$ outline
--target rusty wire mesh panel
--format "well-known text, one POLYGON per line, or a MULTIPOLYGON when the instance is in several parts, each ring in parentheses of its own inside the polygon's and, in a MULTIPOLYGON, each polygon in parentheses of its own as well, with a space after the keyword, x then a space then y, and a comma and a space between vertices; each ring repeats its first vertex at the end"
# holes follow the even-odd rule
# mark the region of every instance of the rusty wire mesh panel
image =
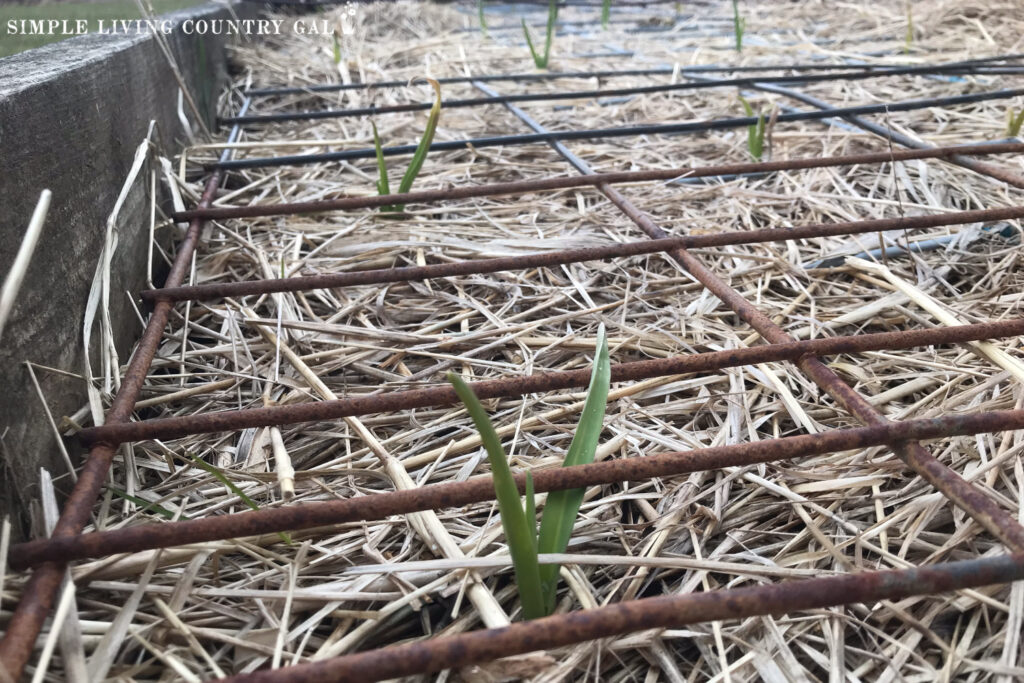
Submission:
MULTIPOLYGON (((640 11, 621 35, 645 38, 629 56, 584 21, 561 77, 508 77, 506 38, 451 31, 479 48, 472 76, 447 78, 445 120, 426 173, 410 196, 404 221, 374 212, 371 111, 385 139, 415 139, 424 91, 398 80, 377 88, 252 88, 223 117, 243 146, 192 151, 191 162, 209 171, 202 200, 176 218, 192 220, 164 288, 144 293, 154 310, 103 425, 80 432, 91 451, 53 537, 12 547, 11 565, 33 570, 0 645, 0 660, 16 676, 25 668, 70 559, 100 558, 76 570, 96 591, 133 592, 128 576, 144 575, 152 610, 192 639, 180 647, 165 632, 140 634, 208 676, 237 673, 237 680, 377 680, 477 665, 508 656, 578 644, 559 664, 543 653, 504 664, 546 681, 598 666, 605 643, 626 673, 646 661, 671 679, 683 668, 748 677, 842 671, 843 630, 855 631, 856 676, 889 676, 906 666, 925 672, 952 649, 932 627, 947 604, 906 598, 956 590, 955 609, 1004 625, 1020 619, 1020 596, 997 599, 989 588, 1024 578, 1024 527, 1020 525, 1019 431, 995 441, 992 433, 1024 429, 1019 390, 1024 368, 1004 347, 951 345, 1021 335, 1016 299, 993 295, 1013 283, 1018 251, 1007 242, 1024 210, 1014 203, 1020 142, 990 142, 992 113, 1024 92, 1013 87, 1021 65, 1012 54, 972 63, 957 51, 937 66, 792 70, 801 77, 740 75, 727 85, 774 94, 772 161, 747 163, 737 103, 698 70, 604 68, 606 60, 657 63, 681 47, 722 39, 713 31, 648 31, 655 9, 640 11), (507 626, 517 607, 486 478, 481 476, 479 445, 438 374, 451 367, 477 378, 520 468, 535 468, 538 492, 591 485, 567 568, 562 614, 507 626), (569 438, 579 396, 549 392, 586 385, 588 352, 599 320, 611 329, 616 383, 599 464, 552 469, 569 438), (153 505, 174 519, 87 530, 112 465, 154 491, 153 505), (193 458, 224 468, 262 509, 248 512, 236 491, 209 507, 204 498, 222 487, 193 458), (911 260, 840 261, 840 270, 821 268, 839 253, 907 250, 919 251, 911 260), (860 602, 905 625, 896 638, 880 638, 860 602), (781 623, 767 616, 842 605, 848 608, 781 623), (232 207, 215 206, 226 182, 232 207), (962 451, 974 436, 979 462, 962 451), (940 240, 946 250, 925 252, 927 240, 940 240), (117 453, 131 441, 133 465, 117 453), (743 620, 722 638, 724 620, 743 620), (190 283, 192 256, 202 284, 190 283), (754 660, 774 652, 782 664, 754 660)), ((365 53, 390 63, 384 74, 415 76, 420 52, 392 55, 380 46, 409 26, 408 8, 383 6, 364 17, 365 53)), ((1005 651, 985 675, 1015 675, 1020 666, 1009 631, 1005 651)), ((239 59, 263 65, 262 85, 286 80, 253 48, 239 59)), ((788 9, 789 21, 807 22, 803 9, 788 9)))

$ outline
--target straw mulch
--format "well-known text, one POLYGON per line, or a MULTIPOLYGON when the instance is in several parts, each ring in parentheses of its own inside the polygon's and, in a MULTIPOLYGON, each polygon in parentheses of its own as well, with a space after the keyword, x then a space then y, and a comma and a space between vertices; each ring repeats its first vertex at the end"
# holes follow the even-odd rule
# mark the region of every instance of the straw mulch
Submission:
MULTIPOLYGON (((756 344, 760 338, 674 262, 658 255, 521 272, 178 305, 147 383, 138 416, 147 418, 310 401, 437 384, 448 369, 478 380, 589 366, 598 323, 608 326, 613 363, 756 344)), ((77 565, 79 644, 106 677, 149 681, 243 672, 508 623, 520 610, 496 508, 480 505, 306 533, 218 542, 77 565)), ((560 612, 641 597, 710 590, 999 554, 1007 550, 883 448, 588 490, 564 564, 560 612)), ((1024 677, 1020 635, 1024 588, 1020 585, 636 634, 438 675, 437 680, 767 681, 1008 681, 1024 677)), ((734 247, 698 252, 706 264, 798 339, 940 325, 929 302, 969 322, 1019 315, 1018 223, 734 247), (953 235, 941 249, 811 269, 822 258, 953 235)), ((550 68, 565 71, 670 65, 952 61, 1015 51, 1023 23, 1013 3, 914 2, 914 40, 906 45, 906 14, 877 4, 741 3, 748 27, 743 52, 734 52, 729 3, 615 11, 608 32, 599 29, 596 7, 564 10, 570 34, 557 37, 550 68)), ((466 412, 453 406, 286 427, 279 431, 294 474, 294 499, 287 501, 269 428, 131 445, 114 465, 113 485, 175 517, 199 517, 246 510, 246 503, 187 457, 214 463, 263 508, 464 479, 489 468, 466 412)), ((595 189, 408 206, 403 221, 369 211, 225 221, 206 228, 195 263, 195 282, 230 281, 482 258, 640 239, 645 236, 595 189)), ((915 161, 683 184, 659 183, 622 189, 670 234, 695 234, 1013 205, 1016 189, 942 161, 915 161)), ((353 24, 336 66, 330 38, 293 35, 238 45, 239 87, 534 71, 514 12, 489 7, 489 38, 477 31, 474 6, 385 3, 327 15, 353 24)), ((623 458, 854 426, 855 421, 790 364, 769 364, 613 386, 598 458, 623 458)), ((954 346, 829 358, 832 367, 891 420, 1022 407, 1017 341, 997 341, 1005 358, 954 346)), ((552 131, 741 116, 736 88, 651 94, 604 102, 585 100, 531 103, 522 108, 552 131)), ((746 161, 746 130, 588 141, 567 145, 600 172, 746 161)), ((376 162, 366 161, 249 170, 231 175, 218 205, 289 202, 375 193, 376 162)), ((557 466, 572 436, 583 395, 564 392, 490 402, 515 469, 557 466)), ((427 189, 576 173, 549 146, 531 145, 431 153, 414 188, 427 189)), ((1014 511, 1024 502, 1021 433, 1006 433, 929 443, 936 457, 1014 511)), ((235 158, 372 147, 370 118, 348 118, 246 127, 235 158)), ((894 101, 1014 87, 1013 76, 903 77, 801 85, 803 91, 837 105, 894 101)), ((871 118, 936 145, 1003 139, 1006 112, 1019 98, 871 118)), ((882 139, 843 123, 780 123, 771 132, 771 157, 781 159, 888 149, 882 139)), ((254 112, 425 101, 431 90, 414 87, 259 99, 254 112)), ((436 140, 529 132, 523 123, 498 106, 444 110, 436 140)), ((96 529, 165 521, 157 510, 109 493, 96 508, 96 529)), ((376 116, 384 145, 416 142, 426 117, 423 113, 376 116)), ((186 202, 200 193, 199 165, 214 159, 221 148, 199 145, 187 151, 186 202)), ((597 80, 493 84, 501 92, 590 89, 597 80)), ((807 107, 781 96, 743 90, 756 109, 807 107)), ((654 76, 601 79, 605 87, 665 82, 654 76)), ((444 86, 446 99, 481 95, 467 84, 444 86)), ((236 89, 224 96, 223 112, 236 112, 241 99, 236 89)), ((389 159, 393 188, 408 158, 389 159)), ((1002 156, 992 163, 1022 173, 1021 160, 1002 156)), ((62 679, 63 661, 55 656, 46 678, 62 679)), ((528 14, 539 27, 545 11, 528 14)))

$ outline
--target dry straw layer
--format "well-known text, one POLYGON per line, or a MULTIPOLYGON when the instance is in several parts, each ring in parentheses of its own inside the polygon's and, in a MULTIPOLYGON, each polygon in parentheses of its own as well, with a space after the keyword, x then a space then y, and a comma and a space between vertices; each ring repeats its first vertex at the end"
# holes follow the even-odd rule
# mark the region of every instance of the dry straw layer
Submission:
MULTIPOLYGON (((177 305, 139 406, 140 417, 161 417, 362 394, 438 383, 448 369, 476 379, 588 367, 598 323, 608 326, 613 363, 754 344, 759 338, 673 262, 657 255, 552 269, 177 305)), ((493 505, 484 505, 292 535, 292 547, 274 535, 86 563, 74 570, 85 654, 109 662, 108 675, 136 680, 201 679, 505 623, 519 611, 501 527, 493 505), (133 635, 120 643, 103 637, 120 628, 133 635)), ((761 465, 588 491, 564 564, 560 610, 573 610, 641 596, 706 590, 1003 553, 1003 548, 881 447, 778 465, 761 465)), ((1024 675, 1019 646, 1024 590, 1019 586, 632 635, 445 675, 480 682, 514 675, 536 680, 1007 680, 1024 675)), ((698 253, 703 261, 797 338, 944 325, 924 297, 964 322, 1019 316, 1020 278, 1015 224, 730 247, 698 253), (821 258, 949 235, 955 238, 940 249, 870 267, 805 268, 821 258)), ((113 485, 173 516, 196 517, 245 509, 243 500, 185 457, 186 452, 215 464, 261 507, 345 497, 469 477, 487 471, 483 452, 465 411, 453 406, 290 428, 252 430, 128 446, 114 467, 113 485)), ((206 229, 195 263, 195 282, 226 281, 451 261, 643 239, 636 227, 595 190, 585 189, 408 207, 404 221, 372 211, 225 221, 206 229)), ((819 3, 741 5, 748 22, 744 51, 734 53, 728 4, 702 7, 666 26, 672 5, 618 11, 608 33, 593 24, 556 38, 551 67, 561 71, 638 68, 668 64, 761 64, 844 60, 937 62, 1012 51, 1021 27, 1011 4, 915 2, 915 41, 904 55, 905 15, 870 3, 827 12, 819 3), (577 57, 632 49, 635 56, 577 57)), ((1015 189, 941 161, 914 161, 892 165, 820 169, 695 184, 647 184, 622 191, 673 235, 1012 206, 1015 189)), ((475 8, 388 2, 358 8, 336 66, 330 38, 293 36, 238 45, 239 87, 533 71, 513 15, 490 9, 490 39, 474 30, 475 8)), ((613 386, 599 459, 749 441, 853 425, 852 419, 788 363, 613 386)), ((967 348, 931 348, 833 359, 829 364, 891 419, 1022 407, 1020 385, 1007 366, 967 348)), ((642 95, 624 101, 535 103, 522 108, 551 131, 739 116, 735 89, 642 95)), ((574 143, 568 147, 600 172, 736 162, 746 159, 746 130, 574 143)), ((217 205, 308 201, 375 192, 376 168, 373 161, 248 170, 232 175, 217 205)), ((560 463, 582 404, 582 395, 562 393, 495 401, 488 405, 516 469, 560 463)), ((549 146, 532 145, 431 154, 413 189, 528 179, 574 172, 549 146)), ((948 440, 928 446, 935 456, 1013 510, 1024 501, 1019 432, 948 440)), ((363 118, 274 124, 246 129, 236 156, 372 147, 370 120, 363 118)), ((913 77, 800 86, 837 106, 1013 88, 1012 77, 913 77)), ((896 113, 873 120, 938 145, 1002 138, 1008 101, 991 101, 957 108, 896 113)), ((880 139, 848 126, 806 122, 777 126, 770 134, 772 159, 885 150, 880 139)), ((253 101, 259 113, 315 107, 383 105, 430 99, 427 85, 407 88, 284 96, 253 101)), ((528 131, 501 106, 443 111, 437 140, 528 131)), ((113 528, 162 517, 111 491, 96 507, 94 528, 113 528)), ((376 117, 385 145, 416 142, 426 116, 419 112, 376 117)), ((593 88, 594 80, 495 84, 500 93, 593 88)), ((743 92, 756 108, 801 106, 780 96, 743 92)), ((214 160, 219 149, 201 145, 187 151, 188 170, 214 160)), ((664 76, 601 79, 608 87, 662 83, 664 76)), ((598 22, 597 8, 564 10, 563 20, 598 22)), ((469 84, 445 86, 446 98, 479 96, 469 84)), ((20 577, 7 577, 3 606, 18 594, 20 577)), ((1011 358, 1019 357, 1016 340, 994 344, 1011 358)), ((238 110, 238 93, 225 96, 223 114, 238 110)), ((63 677, 62 659, 55 655, 47 676, 63 677)), ((997 158, 993 162, 1021 172, 1018 158, 997 158)), ((393 160, 392 181, 405 166, 393 160)))

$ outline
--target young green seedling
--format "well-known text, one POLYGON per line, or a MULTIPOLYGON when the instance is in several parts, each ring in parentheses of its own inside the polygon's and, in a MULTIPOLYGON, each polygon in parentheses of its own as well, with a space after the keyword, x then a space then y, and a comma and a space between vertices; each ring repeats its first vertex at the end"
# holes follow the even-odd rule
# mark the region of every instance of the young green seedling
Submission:
MULTIPOLYGON (((435 91, 435 101, 430 111, 424 134, 419 143, 408 168, 402 178, 398 192, 403 193, 409 192, 425 161, 439 121, 442 101, 441 90, 439 82, 430 78, 426 78, 435 91)), ((380 196, 390 195, 390 189, 387 169, 381 141, 376 125, 371 121, 378 169, 377 191, 380 196)), ((395 211, 400 212, 404 209, 404 205, 392 205, 382 207, 382 211, 395 211)))
POLYGON ((610 16, 611 0, 603 0, 602 5, 601 20, 602 30, 608 30, 610 20, 610 16))
POLYGON ((541 587, 540 573, 537 554, 536 518, 532 490, 532 479, 527 479, 526 494, 526 510, 521 504, 518 490, 499 438, 486 412, 471 388, 458 376, 449 372, 447 378, 469 413, 479 433, 491 466, 494 487, 504 534, 509 547, 523 611, 524 618, 533 619, 546 616, 545 602, 541 587), (528 517, 528 512, 533 512, 533 518, 528 517))
POLYGON ((738 0, 732 0, 733 16, 735 43, 735 48, 737 52, 742 52, 742 44, 745 27, 746 19, 740 16, 738 8, 738 0))
MULTIPOLYGON (((761 160, 763 153, 765 134, 765 117, 763 113, 758 112, 757 117, 757 123, 748 126, 748 150, 752 157, 757 161, 761 160)), ((741 96, 739 98, 748 117, 754 117, 754 110, 746 99, 741 96)))
MULTIPOLYGON (((600 325, 598 332, 596 353, 588 393, 577 429, 567 452, 563 467, 593 463, 599 437, 602 430, 610 383, 610 367, 608 346, 604 326, 600 325)), ((580 489, 549 492, 542 516, 538 538, 538 553, 565 553, 585 491, 580 489)), ((553 613, 555 607, 559 566, 552 563, 540 567, 547 614, 553 613)))
POLYGON ((332 34, 333 44, 333 58, 335 65, 339 65, 342 59, 340 43, 339 39, 336 33, 332 34))
MULTIPOLYGON (((153 512, 171 521, 177 521, 178 517, 175 513, 157 504, 135 496, 133 496, 124 491, 114 487, 108 487, 112 494, 124 499, 142 508, 153 512)), ((191 518, 181 513, 181 518, 186 520, 191 518)))
MULTIPOLYGON (((204 470, 210 474, 237 496, 250 508, 255 511, 260 510, 260 506, 251 498, 228 478, 220 469, 196 456, 191 453, 186 451, 186 455, 192 464, 204 470)), ((285 532, 278 532, 278 536, 288 545, 292 545, 292 541, 290 535, 285 532)))
POLYGON ((485 38, 488 37, 488 29, 484 11, 484 0, 478 0, 477 4, 479 25, 482 34, 485 38))
MULTIPOLYGON (((457 375, 449 373, 447 377, 469 413, 480 435, 492 469, 496 496, 502 524, 509 547, 525 619, 532 619, 552 614, 556 603, 559 566, 554 564, 538 565, 537 553, 563 553, 567 548, 585 489, 550 492, 537 532, 535 505, 532 476, 527 472, 525 486, 525 507, 520 504, 519 493, 499 439, 484 409, 471 388, 457 375)), ((587 396, 578 426, 562 466, 582 465, 593 462, 606 408, 610 379, 610 366, 607 342, 603 324, 598 331, 596 354, 587 396)))
POLYGON ((533 60, 537 68, 544 69, 548 67, 555 26, 557 19, 558 9, 557 0, 549 0, 545 45, 543 54, 538 53, 533 43, 525 18, 521 18, 522 28, 533 60))
POLYGON ((909 53, 912 47, 914 35, 914 30, 912 8, 912 4, 908 1, 906 5, 906 18, 907 22, 906 26, 905 43, 903 49, 904 53, 909 53))
POLYGON ((1023 107, 1019 113, 1015 113, 1015 108, 1010 107, 1007 112, 1007 137, 1016 137, 1020 135, 1021 130, 1024 125, 1024 109, 1023 107))

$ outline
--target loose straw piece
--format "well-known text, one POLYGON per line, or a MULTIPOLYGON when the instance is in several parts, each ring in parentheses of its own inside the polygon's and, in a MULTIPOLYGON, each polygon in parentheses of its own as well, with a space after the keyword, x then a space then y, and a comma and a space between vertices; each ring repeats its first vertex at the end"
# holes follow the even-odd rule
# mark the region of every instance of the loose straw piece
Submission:
POLYGON ((41 193, 18 252, 0 291, 0 339, 3 335, 3 332, 24 278, 26 274, 48 213, 52 195, 50 190, 44 189, 41 193))
MULTIPOLYGON (((896 275, 887 266, 852 257, 847 259, 847 264, 859 270, 872 273, 883 278, 946 326, 960 326, 966 324, 948 311, 945 307, 932 297, 896 275)), ((1024 364, 1010 356, 990 342, 968 342, 969 346, 986 358, 1013 375, 1019 382, 1024 383, 1024 364)))

